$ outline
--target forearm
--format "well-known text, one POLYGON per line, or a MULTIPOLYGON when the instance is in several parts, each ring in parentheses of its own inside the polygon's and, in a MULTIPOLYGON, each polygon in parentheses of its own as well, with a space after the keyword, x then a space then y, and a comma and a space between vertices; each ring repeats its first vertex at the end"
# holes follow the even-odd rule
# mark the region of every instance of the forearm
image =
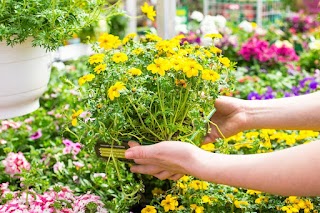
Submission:
POLYGON ((291 129, 298 130, 302 129, 315 130, 320 130, 320 92, 316 92, 311 94, 287 98, 276 99, 268 100, 264 100, 246 101, 246 105, 247 123, 246 129, 260 129, 264 128, 281 129, 291 129))
POLYGON ((269 193, 281 195, 314 196, 320 196, 320 184, 319 180, 320 174, 320 141, 316 141, 311 143, 288 149, 265 154, 243 155, 226 155, 210 153, 206 152, 201 154, 202 157, 195 160, 198 165, 192 167, 190 174, 204 180, 216 183, 257 190, 269 193))

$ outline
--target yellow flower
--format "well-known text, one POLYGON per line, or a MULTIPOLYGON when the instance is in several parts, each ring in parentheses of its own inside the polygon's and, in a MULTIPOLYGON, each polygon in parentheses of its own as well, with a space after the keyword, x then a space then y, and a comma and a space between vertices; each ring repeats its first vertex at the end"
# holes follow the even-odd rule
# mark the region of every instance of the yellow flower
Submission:
POLYGON ((150 41, 161 41, 162 39, 162 38, 154 34, 148 34, 146 35, 146 39, 148 39, 150 41))
POLYGON ((203 213, 204 211, 204 207, 200 206, 198 206, 195 204, 191 204, 190 207, 193 211, 194 210, 195 213, 203 213))
POLYGON ((143 6, 141 6, 141 11, 145 14, 146 14, 149 19, 153 21, 154 21, 154 17, 156 16, 156 12, 154 11, 153 6, 152 6, 145 2, 143 6))
POLYGON ((214 82, 220 79, 220 75, 216 72, 212 70, 206 69, 202 71, 202 79, 205 80, 211 81, 214 82))
POLYGON ((181 182, 177 182, 177 187, 181 188, 182 189, 187 189, 187 185, 181 182))
POLYGON ((156 48, 158 51, 162 51, 173 54, 174 52, 174 48, 178 46, 176 45, 179 45, 179 43, 175 43, 171 41, 165 40, 161 40, 163 41, 158 41, 157 45, 156 43, 156 48))
POLYGON ((111 86, 108 90, 108 97, 111 98, 109 99, 113 101, 115 97, 120 97, 120 91, 126 89, 125 85, 123 84, 125 83, 120 82, 116 82, 115 85, 111 86))
POLYGON ((100 47, 105 49, 108 50, 112 49, 117 48, 121 45, 121 41, 118 36, 116 36, 106 33, 105 33, 101 35, 98 40, 100 47))
POLYGON ((72 126, 76 126, 77 124, 77 119, 79 115, 83 113, 83 110, 81 109, 77 111, 73 110, 72 119, 72 126))
POLYGON ((215 38, 221 39, 222 37, 223 36, 219 33, 215 34, 207 34, 203 37, 208 38, 214 39, 215 38))
POLYGON ((102 63, 105 55, 100 53, 96 54, 95 54, 91 56, 90 55, 89 62, 90 64, 101 63, 102 63))
POLYGON ((137 34, 135 33, 131 33, 127 35, 123 38, 122 42, 124 45, 129 41, 133 39, 133 38, 137 36, 137 34))
POLYGON ((205 195, 204 196, 203 195, 201 199, 203 203, 211 203, 211 200, 209 196, 205 195))
POLYGON ((198 76, 198 72, 201 70, 203 70, 203 67, 197 62, 193 60, 188 60, 185 64, 183 68, 183 72, 187 74, 185 75, 189 78, 193 77, 194 76, 198 76))
POLYGON ((207 151, 212 152, 215 150, 215 145, 212 143, 207 143, 209 144, 202 145, 201 148, 202 149, 207 151))
POLYGON ((98 74, 99 74, 103 71, 105 71, 107 65, 105 64, 100 64, 94 68, 94 71, 98 74))
POLYGON ((116 63, 124 62, 128 60, 128 56, 124 53, 120 53, 122 52, 118 53, 115 53, 112 58, 112 60, 116 63))
POLYGON ((195 213, 204 213, 204 207, 202 206, 197 206, 195 210, 195 213))
POLYGON ((179 181, 188 182, 190 179, 190 177, 185 175, 179 179, 179 181))
POLYGON ((143 49, 141 48, 136 48, 138 49, 134 49, 132 52, 133 54, 138 55, 143 52, 143 49))
POLYGON ((185 207, 181 205, 176 209, 179 210, 185 210, 185 207))
POLYGON ((157 58, 159 59, 155 59, 153 64, 151 64, 147 66, 147 70, 150 70, 153 74, 157 73, 162 76, 166 75, 165 74, 165 70, 166 71, 170 69, 170 65, 169 61, 163 58, 157 58))
POLYGON ((230 67, 230 60, 226 57, 220 57, 219 60, 225 67, 230 67))
POLYGON ((182 70, 183 64, 181 63, 183 60, 183 58, 181 57, 173 57, 169 60, 171 60, 171 64, 173 68, 173 69, 177 71, 182 70))
POLYGON ((220 53, 218 54, 222 53, 222 50, 218 48, 213 46, 213 47, 210 48, 210 51, 215 54, 220 53))
POLYGON ((255 28, 253 29, 257 28, 257 23, 253 22, 251 22, 252 28, 255 28))
POLYGON ((298 209, 292 206, 283 206, 281 209, 281 210, 286 212, 287 213, 297 213, 300 211, 298 209))
POLYGON ((92 74, 88 74, 88 75, 83 76, 79 78, 78 82, 81 87, 84 83, 92 81, 95 77, 96 76, 92 74))
POLYGON ((171 195, 167 195, 165 199, 161 201, 161 205, 164 209, 166 213, 167 212, 171 210, 173 210, 171 211, 175 210, 178 205, 179 205, 176 197, 172 197, 171 195))
POLYGON ((255 200, 256 205, 257 204, 261 204, 262 202, 267 203, 268 202, 268 198, 264 196, 261 196, 255 200))
POLYGON ((234 202, 235 207, 238 208, 243 208, 243 206, 246 206, 250 204, 246 201, 242 201, 236 200, 234 202))
POLYGON ((140 69, 134 68, 130 68, 132 69, 128 70, 128 74, 129 73, 134 76, 139 76, 143 73, 142 72, 140 69))
POLYGON ((206 190, 208 188, 209 184, 207 182, 198 180, 194 180, 189 184, 189 188, 190 187, 196 190, 206 190))
POLYGON ((157 213, 157 211, 155 207, 154 206, 146 205, 146 207, 141 210, 141 213, 157 213))
POLYGON ((263 193, 261 191, 251 190, 249 188, 249 191, 248 189, 246 193, 251 195, 255 195, 256 194, 257 195, 263 193))
POLYGON ((164 193, 165 192, 161 189, 156 187, 156 189, 155 187, 152 191, 153 196, 159 195, 164 193))

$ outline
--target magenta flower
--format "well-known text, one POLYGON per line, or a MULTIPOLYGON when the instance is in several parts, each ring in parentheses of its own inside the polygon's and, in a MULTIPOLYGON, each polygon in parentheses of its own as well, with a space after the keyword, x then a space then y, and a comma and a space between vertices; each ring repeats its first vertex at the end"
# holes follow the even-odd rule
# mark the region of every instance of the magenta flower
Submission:
POLYGON ((64 139, 63 142, 64 145, 65 143, 65 148, 63 149, 63 153, 66 154, 70 154, 70 153, 75 156, 81 151, 82 144, 81 146, 81 144, 77 142, 78 143, 73 143, 72 141, 68 139, 64 139))
POLYGON ((5 172, 11 176, 12 177, 17 174, 20 174, 24 168, 24 170, 29 170, 30 168, 30 163, 29 163, 21 152, 17 153, 10 152, 7 156, 5 160, 2 161, 2 162, 5 167, 5 172))
POLYGON ((39 130, 35 132, 35 133, 30 136, 30 139, 33 140, 40 139, 38 138, 42 137, 42 132, 40 128, 39 130))

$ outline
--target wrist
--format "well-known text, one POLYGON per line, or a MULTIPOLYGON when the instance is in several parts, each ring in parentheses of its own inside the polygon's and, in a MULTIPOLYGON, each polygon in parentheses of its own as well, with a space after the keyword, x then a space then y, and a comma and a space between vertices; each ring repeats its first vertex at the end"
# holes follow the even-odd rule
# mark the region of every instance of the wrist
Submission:
POLYGON ((255 125, 257 121, 257 117, 254 115, 256 115, 257 107, 256 101, 252 100, 244 100, 242 105, 243 111, 245 115, 244 117, 245 117, 243 126, 243 130, 242 131, 246 130, 255 129, 256 127, 255 125))

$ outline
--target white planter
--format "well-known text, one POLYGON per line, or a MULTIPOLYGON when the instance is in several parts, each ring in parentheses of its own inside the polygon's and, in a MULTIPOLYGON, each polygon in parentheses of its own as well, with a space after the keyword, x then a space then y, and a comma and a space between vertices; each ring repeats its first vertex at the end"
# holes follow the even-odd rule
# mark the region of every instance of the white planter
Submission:
POLYGON ((43 48, 37 47, 32 47, 31 42, 29 41, 19 45, 15 45, 14 47, 8 46, 4 42, 0 42, 0 119, 6 119, 27 114, 39 108, 39 99, 46 90, 50 77, 51 67, 50 69, 51 61, 51 53, 47 53, 43 48))

